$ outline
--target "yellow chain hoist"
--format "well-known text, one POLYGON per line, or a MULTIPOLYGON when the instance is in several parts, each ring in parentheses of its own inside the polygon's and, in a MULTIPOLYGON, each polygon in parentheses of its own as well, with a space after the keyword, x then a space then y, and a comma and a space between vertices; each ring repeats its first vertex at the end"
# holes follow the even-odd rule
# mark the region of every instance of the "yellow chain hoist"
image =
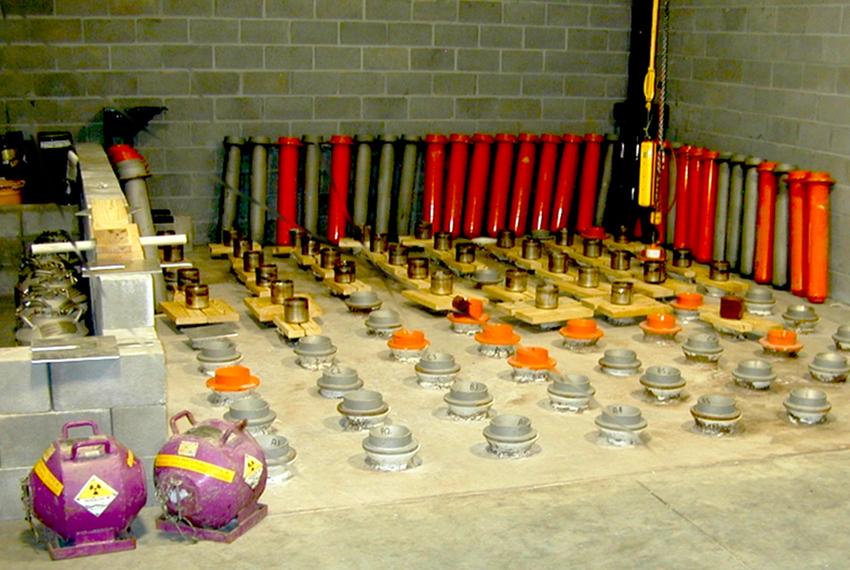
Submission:
POLYGON ((653 0, 649 62, 643 85, 644 96, 646 101, 647 121, 644 131, 644 140, 640 143, 639 154, 638 205, 644 207, 654 207, 650 220, 652 224, 660 224, 661 218, 658 201, 658 189, 656 185, 656 166, 659 144, 651 139, 649 131, 652 120, 652 104, 655 97, 656 70, 655 65, 659 10, 660 0, 653 0))

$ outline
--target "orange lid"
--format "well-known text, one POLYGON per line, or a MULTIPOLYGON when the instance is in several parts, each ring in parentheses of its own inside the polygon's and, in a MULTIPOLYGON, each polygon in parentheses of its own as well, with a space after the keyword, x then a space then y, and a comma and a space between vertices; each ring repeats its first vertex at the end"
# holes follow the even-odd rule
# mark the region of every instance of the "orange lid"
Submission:
POLYGON ((703 305, 703 294, 692 292, 677 293, 676 300, 670 304, 675 308, 687 310, 694 310, 703 305))
POLYGON ((767 349, 779 352, 797 352, 804 346, 798 342, 796 333, 791 330, 780 328, 769 329, 766 337, 759 340, 760 344, 767 349))
POLYGON ((492 324, 485 324, 482 331, 474 335, 476 341, 482 344, 506 346, 516 345, 521 340, 519 335, 514 332, 511 325, 503 323, 496 323, 492 324))
POLYGON ((833 184, 835 181, 831 177, 829 173, 821 171, 818 171, 809 173, 806 179, 807 182, 812 183, 812 182, 833 184))
POLYGON ((545 143, 558 143, 562 140, 560 136, 556 134, 552 133, 545 133, 540 136, 540 140, 545 143))
POLYGON ((717 159, 719 155, 719 152, 714 150, 706 149, 703 153, 702 158, 710 160, 717 159))
POLYGON ((260 384, 260 380, 256 377, 251 375, 249 368, 239 365, 222 367, 216 369, 214 377, 208 379, 206 383, 207 387, 218 392, 237 392, 249 390, 255 388, 260 384))
POLYGON ((563 336, 567 338, 579 340, 588 340, 601 338, 604 334, 598 327, 596 321, 590 318, 584 319, 572 319, 567 321, 566 326, 561 328, 559 332, 563 336))
POLYGON ((485 322, 489 320, 489 316, 484 311, 484 304, 483 300, 479 298, 470 297, 465 300, 467 304, 467 312, 453 311, 447 317, 451 322, 473 324, 477 324, 485 322))
POLYGON ((657 334, 667 334, 671 335, 680 331, 682 327, 678 325, 675 316, 665 313, 655 313, 647 315, 645 320, 638 325, 646 332, 657 334))
POLYGON ((414 350, 423 349, 429 345, 429 342, 422 331, 418 330, 410 330, 403 328, 395 331, 387 344, 391 349, 407 349, 414 350))
POLYGON ((705 150, 701 147, 692 146, 694 147, 690 147, 688 152, 689 156, 697 158, 700 158, 705 150))
POLYGON ((470 135, 459 133, 453 133, 449 135, 449 140, 454 143, 461 143, 468 144, 471 140, 470 135))
POLYGON ((515 354, 508 359, 508 364, 516 368, 522 368, 534 370, 550 370, 555 368, 556 364, 555 359, 550 357, 547 349, 540 347, 518 347, 515 354))
POLYGON ((536 134, 530 133, 520 133, 518 136, 518 140, 521 142, 535 142, 538 140, 538 136, 536 134))
POLYGON ((488 134, 484 133, 475 133, 472 137, 473 142, 482 143, 493 143, 494 137, 488 134))
POLYGON ((757 167, 757 171, 762 172, 773 172, 778 167, 778 163, 769 161, 762 161, 757 167))
POLYGON ((433 134, 426 134, 424 138, 425 142, 430 143, 440 143, 438 144, 446 143, 449 139, 444 135, 431 133, 433 134))
POLYGON ((805 180, 810 176, 811 172, 804 170, 793 170, 788 173, 788 179, 794 181, 805 180))
POLYGON ((600 226, 590 226, 581 232, 581 236, 586 239, 604 239, 606 236, 605 229, 600 226))
POLYGON ((604 135, 595 133, 589 133, 584 135, 584 142, 599 143, 603 142, 605 138, 604 135))

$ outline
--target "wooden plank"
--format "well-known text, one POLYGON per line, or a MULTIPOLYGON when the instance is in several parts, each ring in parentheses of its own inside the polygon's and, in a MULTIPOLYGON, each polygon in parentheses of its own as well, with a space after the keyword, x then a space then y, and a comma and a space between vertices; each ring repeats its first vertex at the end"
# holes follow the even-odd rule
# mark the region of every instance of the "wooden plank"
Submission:
POLYGON ((562 323, 572 319, 592 317, 594 311, 578 302, 566 299, 560 299, 559 307, 555 309, 539 309, 531 302, 503 303, 500 308, 509 312, 511 316, 523 322, 537 326, 562 323))
MULTIPOLYGON (((272 304, 270 297, 247 297, 242 300, 249 312, 254 318, 260 322, 272 322, 277 315, 282 317, 284 310, 282 305, 272 304)), ((308 299, 309 312, 311 319, 322 315, 322 311, 321 307, 310 294, 297 293, 297 295, 308 299)))
POLYGON ((407 247, 420 247, 424 248, 433 245, 433 239, 418 239, 413 236, 408 235, 406 236, 399 236, 399 243, 407 247))
POLYGON ((696 283, 681 280, 674 278, 669 278, 664 282, 663 286, 673 291, 674 295, 685 292, 697 292, 697 287, 696 283))
POLYGON ((356 280, 351 283, 338 283, 332 278, 323 280, 323 284, 328 288, 332 295, 342 297, 348 297, 353 293, 359 291, 371 291, 371 286, 359 280, 356 280))
POLYGON ((402 295, 413 302, 434 312, 449 312, 453 310, 452 304, 455 294, 447 295, 434 295, 427 290, 419 289, 408 289, 402 291, 402 295))
POLYGON ((633 302, 629 305, 616 305, 611 303, 609 296, 585 298, 581 301, 584 305, 593 309, 595 313, 614 319, 639 317, 648 315, 654 313, 667 313, 672 312, 672 308, 668 305, 661 303, 643 295, 635 294, 633 297, 633 302))
POLYGON ((226 322, 235 322, 239 320, 239 314, 229 305, 225 302, 217 299, 209 299, 209 306, 205 309, 193 309, 186 307, 185 303, 170 301, 164 301, 160 305, 164 313, 175 325, 180 326, 210 324, 226 322))
POLYGON ((515 292, 509 291, 502 285, 497 285, 486 285, 481 288, 481 291, 489 298, 493 300, 510 303, 515 302, 521 302, 527 300, 533 301, 535 296, 533 291, 526 289, 526 291, 520 292, 515 292))
POLYGON ((603 246, 610 251, 619 250, 625 250, 637 256, 641 251, 647 247, 647 245, 640 242, 617 243, 612 237, 607 239, 603 240, 603 246))
POLYGON ((91 199, 88 203, 93 231, 106 230, 119 230, 124 228, 131 223, 131 219, 126 200, 122 197, 118 198, 99 198, 91 199))
POLYGON ((304 255, 299 251, 293 251, 292 255, 296 261, 297 265, 303 269, 310 267, 315 264, 319 262, 318 255, 304 255))
POLYGON ((662 285, 646 283, 641 279, 631 278, 618 279, 618 281, 632 282, 634 292, 656 299, 668 299, 674 297, 675 293, 672 289, 662 285))
POLYGON ((713 280, 705 276, 697 276, 695 280, 698 285, 705 288, 710 288, 717 289, 726 293, 738 295, 745 293, 749 288, 749 284, 739 279, 731 278, 727 281, 719 281, 713 280))
POLYGON ((311 320, 301 324, 291 324, 284 321, 282 315, 274 318, 273 321, 281 335, 290 340, 298 339, 308 335, 316 335, 321 334, 321 327, 315 321, 311 320))
POLYGON ((286 258, 290 256, 294 252, 294 247, 288 246, 278 245, 270 248, 270 252, 272 256, 286 258))
POLYGON ((600 281, 598 286, 590 288, 582 287, 576 282, 577 278, 577 270, 571 270, 566 276, 566 278, 558 279, 551 279, 551 282, 559 287, 560 292, 580 300, 590 298, 604 296, 610 296, 611 289, 610 284, 600 281))
POLYGON ((719 311, 719 306, 716 305, 708 306, 703 305, 699 310, 700 320, 704 321, 720 332, 730 332, 743 335, 750 334, 761 337, 766 335, 770 329, 782 327, 781 323, 762 317, 745 313, 741 320, 727 319, 721 317, 719 311))
MULTIPOLYGON (((232 246, 226 246, 222 244, 208 244, 208 248, 211 258, 232 258, 232 253, 233 251, 232 246)), ((257 242, 253 242, 252 247, 252 251, 262 251, 262 245, 257 242)))
POLYGON ((333 268, 324 268, 320 266, 320 264, 316 263, 309 267, 311 272, 317 280, 325 280, 329 278, 332 279, 334 276, 334 272, 333 268))
POLYGON ((93 229, 93 235, 96 242, 97 257, 99 262, 122 261, 140 260, 144 259, 144 253, 139 240, 138 225, 131 223, 122 228, 104 229, 93 229))

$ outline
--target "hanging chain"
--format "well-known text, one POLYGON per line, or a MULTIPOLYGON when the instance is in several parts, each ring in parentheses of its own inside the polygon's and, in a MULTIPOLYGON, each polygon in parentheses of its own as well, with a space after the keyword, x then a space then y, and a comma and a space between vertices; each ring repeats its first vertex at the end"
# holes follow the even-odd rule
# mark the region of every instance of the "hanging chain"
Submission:
POLYGON ((664 0, 662 17, 663 23, 663 30, 661 34, 660 61, 658 79, 658 107, 657 144, 657 156, 655 172, 655 181, 653 195, 653 201, 656 211, 661 212, 663 207, 666 211, 667 205, 658 204, 660 193, 661 175, 666 157, 663 146, 665 135, 665 115, 668 57, 668 41, 670 30, 669 0, 664 0))

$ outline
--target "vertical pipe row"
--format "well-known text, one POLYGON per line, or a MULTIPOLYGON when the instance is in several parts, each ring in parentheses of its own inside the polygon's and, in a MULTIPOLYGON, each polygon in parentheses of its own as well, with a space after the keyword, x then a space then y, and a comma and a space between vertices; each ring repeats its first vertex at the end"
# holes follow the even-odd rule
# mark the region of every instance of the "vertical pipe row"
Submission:
POLYGON ((489 135, 478 133, 472 136, 473 148, 470 166, 470 172, 467 190, 463 224, 463 235, 468 238, 474 238, 482 235, 484 213, 487 195, 487 187, 490 168, 491 147, 494 139, 489 135))
POLYGON ((518 138, 519 144, 517 155, 513 187, 511 195, 510 210, 508 216, 507 228, 519 236, 525 234, 528 220, 528 211, 531 194, 532 182, 536 157, 536 146, 537 136, 530 133, 520 133, 518 138))
POLYGON ((379 163, 378 179, 376 203, 375 234, 385 234, 389 232, 390 211, 392 199, 392 192, 395 163, 395 152, 394 145, 396 137, 388 135, 382 138, 382 142, 379 163))
POLYGON ((411 232, 410 224, 416 175, 419 137, 415 136, 404 136, 404 148, 399 187, 399 194, 396 223, 397 231, 399 235, 407 235, 411 232))
POLYGON ((579 195, 578 213, 577 217, 576 230, 582 232, 593 225, 596 203, 596 197, 601 149, 601 144, 605 137, 598 134, 591 133, 584 136, 584 154, 582 164, 579 195))
POLYGON ((753 279, 760 284, 770 284, 773 266, 773 245, 775 226, 776 177, 775 172, 777 166, 776 162, 764 161, 756 168, 758 173, 758 201, 756 223, 756 238, 754 258, 753 279))
POLYGON ((541 144, 540 157, 533 203, 532 207, 531 232, 548 231, 550 214, 552 203, 552 195, 555 178, 558 154, 558 145, 562 138, 555 134, 546 133, 540 136, 541 144))
POLYGON ((791 165, 784 163, 779 165, 776 170, 776 193, 774 206, 773 263, 771 279, 772 285, 777 288, 786 288, 788 284, 789 225, 789 200, 788 175, 795 168, 791 165))
POLYGON ((321 141, 321 137, 310 135, 302 137, 305 145, 304 188, 303 213, 303 220, 302 225, 306 231, 312 234, 316 234, 318 230, 319 192, 319 187, 321 156, 319 145, 321 141))
POLYGON ((352 222, 355 227, 359 228, 367 224, 369 197, 371 185, 371 169, 372 149, 371 144, 374 137, 367 135, 357 135, 357 144, 358 142, 355 164, 354 193, 352 222))
POLYGON ((730 159, 728 211, 726 223, 725 255, 720 258, 729 261, 731 269, 738 271, 739 266, 741 239, 741 227, 743 211, 744 193, 744 162, 747 156, 740 154, 734 154, 730 159))
POLYGON ((327 239, 333 244, 338 244, 341 238, 346 237, 347 211, 348 194, 350 179, 351 149, 354 140, 350 136, 337 135, 331 137, 330 142, 332 146, 331 155, 331 177, 329 190, 328 209, 327 239))
POLYGON ((829 193, 834 182, 827 172, 811 172, 805 182, 806 202, 806 209, 808 213, 807 240, 808 251, 807 256, 809 266, 807 288, 807 299, 813 303, 823 303, 828 295, 828 271, 830 208, 829 193))
POLYGON ((717 158, 717 196, 714 220, 714 235, 712 253, 712 260, 725 260, 726 238, 727 223, 729 210, 730 173, 730 161, 732 154, 727 152, 721 152, 717 158))
POLYGON ((291 245, 290 229, 297 227, 297 195, 300 139, 293 137, 279 137, 278 142, 279 151, 278 166, 278 181, 276 233, 276 244, 286 246, 291 245))
POLYGON ((756 226, 758 207, 758 196, 759 176, 757 168, 763 159, 756 157, 748 157, 745 162, 744 193, 740 257, 740 274, 749 278, 753 273, 756 237, 756 226))
POLYGON ((788 175, 787 181, 789 192, 789 244, 790 266, 790 290, 795 296, 805 297, 807 293, 807 261, 808 241, 807 237, 808 227, 806 197, 804 188, 809 172, 804 170, 792 170, 788 175))
MULTIPOLYGON (((568 226, 574 196, 578 170, 580 147, 583 137, 573 134, 565 134, 562 138, 564 143, 556 183, 549 230, 555 232, 568 226)), ((609 145, 609 149, 613 152, 613 145, 609 145)))
POLYGON ((701 263, 708 263, 712 262, 715 214, 717 202, 717 162, 718 152, 705 149, 700 156, 700 171, 702 178, 700 186, 701 191, 697 205, 697 223, 696 238, 693 248, 694 258, 701 263))
POLYGON ((464 194, 469 153, 469 144, 471 139, 468 135, 455 133, 450 135, 450 151, 448 171, 444 194, 444 210, 442 220, 442 231, 449 233, 454 239, 460 235, 462 221, 464 194))
POLYGON ((490 191, 491 201, 488 209, 487 224, 487 234, 491 237, 496 237, 499 231, 506 227, 506 220, 514 152, 516 136, 505 133, 496 134, 496 147, 492 179, 490 191))
POLYGON ((233 229, 236 221, 238 197, 240 189, 241 157, 242 144, 244 146, 244 138, 229 136, 224 138, 224 145, 227 151, 224 172, 224 182, 225 184, 221 218, 221 228, 222 232, 233 229))
POLYGON ((253 145, 252 154, 251 185, 250 192, 251 202, 249 208, 249 225, 250 241, 262 243, 264 239, 267 194, 268 176, 268 154, 267 145, 272 141, 267 137, 258 136, 249 138, 249 143, 253 145))
POLYGON ((441 215, 445 162, 445 147, 447 139, 444 135, 436 134, 429 134, 425 136, 426 147, 422 219, 432 224, 432 229, 435 233, 441 231, 441 215))

